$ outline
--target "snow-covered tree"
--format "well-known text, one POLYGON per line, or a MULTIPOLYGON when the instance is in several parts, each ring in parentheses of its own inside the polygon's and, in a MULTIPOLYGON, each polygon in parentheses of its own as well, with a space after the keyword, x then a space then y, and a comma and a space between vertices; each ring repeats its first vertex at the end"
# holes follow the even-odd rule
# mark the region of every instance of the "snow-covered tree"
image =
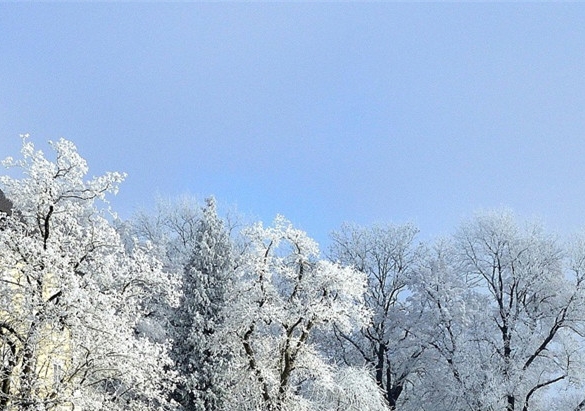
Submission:
POLYGON ((460 229, 456 237, 461 272, 478 293, 488 301, 484 310, 486 317, 483 328, 471 335, 480 350, 490 354, 489 364, 485 364, 491 373, 490 384, 485 387, 494 398, 492 403, 509 411, 530 409, 545 389, 568 379, 579 355, 571 337, 574 332, 581 329, 583 293, 585 284, 582 271, 574 269, 570 276, 565 269, 564 251, 556 238, 548 234, 537 224, 518 225, 509 212, 492 212, 479 215, 460 229))
POLYGON ((171 365, 166 346, 138 336, 135 331, 151 298, 178 299, 171 280, 161 269, 160 264, 150 251, 139 246, 125 247, 109 218, 106 207, 100 206, 107 193, 115 193, 124 176, 119 173, 112 173, 86 180, 88 169, 86 162, 78 153, 73 143, 63 139, 51 143, 57 159, 50 161, 24 137, 20 160, 6 158, 4 166, 20 168, 22 178, 1 177, 0 184, 15 208, 12 216, 7 217, 0 231, 0 354, 2 358, 2 370, 0 376, 0 408, 11 410, 133 410, 164 409, 168 406, 167 395, 171 378, 166 371, 171 365))
MULTIPOLYGON (((429 367, 419 388, 421 398, 425 398, 418 409, 435 410, 490 410, 522 411, 551 409, 549 398, 558 398, 558 393, 567 393, 583 383, 581 370, 583 366, 583 326, 584 258, 583 247, 575 246, 567 259, 568 252, 555 237, 548 234, 537 224, 518 225, 511 213, 504 211, 482 213, 462 225, 452 242, 443 244, 418 268, 417 289, 414 295, 426 309, 424 326, 418 336, 430 346, 435 356, 435 367, 429 367)), ((574 410, 580 401, 577 396, 563 408, 556 402, 554 409, 574 410)))
POLYGON ((477 349, 472 336, 477 330, 483 330, 485 326, 483 312, 487 303, 471 288, 459 271, 453 242, 446 239, 439 239, 431 246, 424 247, 413 269, 410 286, 412 294, 409 298, 413 311, 420 314, 416 327, 411 329, 413 335, 425 349, 424 358, 424 371, 416 381, 416 386, 409 397, 407 410, 442 411, 455 411, 462 410, 477 411, 491 409, 483 406, 481 394, 489 374, 483 365, 489 361, 490 353, 477 349))
MULTIPOLYGON (((298 410, 336 410, 339 404, 326 395, 314 395, 318 392, 334 392, 339 385, 334 376, 339 371, 333 363, 323 356, 316 341, 312 337, 315 331, 329 329, 334 326, 348 333, 352 328, 366 324, 368 313, 363 303, 366 281, 365 275, 353 269, 320 259, 318 245, 302 231, 295 228, 280 215, 270 228, 258 223, 246 230, 249 248, 238 269, 238 280, 227 309, 223 331, 229 334, 230 347, 233 357, 230 362, 230 401, 225 409, 281 411, 298 410)), ((384 402, 382 396, 373 395, 378 401, 360 409, 381 409, 384 402)), ((371 384, 373 393, 377 392, 375 384, 371 384)))
POLYGON ((217 330, 223 326, 226 302, 233 283, 236 258, 229 234, 217 213, 215 199, 210 197, 203 209, 201 219, 195 230, 194 243, 190 258, 184 269, 182 302, 175 312, 175 332, 173 336, 176 342, 173 351, 174 357, 183 378, 178 391, 179 400, 186 410, 221 410, 227 388, 224 379, 224 369, 229 354, 225 349, 225 344, 217 330))
POLYGON ((421 356, 425 349, 415 337, 412 328, 416 327, 418 318, 407 297, 411 294, 409 287, 412 268, 416 261, 418 246, 414 243, 418 230, 410 224, 399 226, 395 225, 363 227, 352 224, 344 224, 340 230, 332 233, 331 259, 352 267, 366 275, 368 284, 365 300, 367 306, 373 313, 373 319, 370 324, 352 333, 337 332, 337 343, 334 355, 342 357, 345 362, 354 365, 367 364, 374 370, 376 382, 384 392, 390 407, 395 408, 408 383, 421 368, 421 356))
POLYGON ((226 387, 221 380, 227 354, 216 330, 222 324, 223 307, 232 283, 237 259, 233 241, 230 237, 230 224, 219 217, 215 199, 209 197, 203 207, 193 198, 184 197, 169 201, 158 200, 154 212, 141 211, 121 227, 129 238, 138 238, 143 242, 155 245, 156 253, 163 262, 165 269, 180 276, 182 293, 178 307, 157 306, 148 319, 141 324, 140 330, 155 339, 167 338, 172 341, 171 356, 175 364, 175 369, 179 375, 178 382, 172 396, 184 410, 207 410, 220 409, 226 387))

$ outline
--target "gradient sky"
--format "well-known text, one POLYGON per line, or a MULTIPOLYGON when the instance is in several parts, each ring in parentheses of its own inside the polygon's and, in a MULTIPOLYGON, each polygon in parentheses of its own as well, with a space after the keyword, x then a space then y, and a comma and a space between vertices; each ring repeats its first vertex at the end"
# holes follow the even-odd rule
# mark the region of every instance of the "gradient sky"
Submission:
POLYGON ((75 142, 94 176, 110 169, 129 173, 112 205, 124 217, 152 202, 155 196, 215 195, 220 202, 268 223, 279 212, 321 242, 345 220, 367 225, 376 222, 415 222, 424 238, 451 233, 462 218, 479 209, 507 206, 523 217, 540 217, 550 229, 564 235, 585 227, 585 4, 467 4, 345 3, 124 3, 0 4, 0 157, 18 156, 21 133, 29 133, 37 146, 46 150, 46 141, 64 137, 75 142))

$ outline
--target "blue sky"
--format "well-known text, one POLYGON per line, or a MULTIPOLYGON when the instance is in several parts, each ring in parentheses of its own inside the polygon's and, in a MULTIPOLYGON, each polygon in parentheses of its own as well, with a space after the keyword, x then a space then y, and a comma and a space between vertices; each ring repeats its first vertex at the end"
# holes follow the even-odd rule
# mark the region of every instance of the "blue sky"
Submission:
POLYGON ((38 146, 46 149, 46 141, 64 137, 75 142, 95 175, 107 170, 126 171, 129 176, 112 205, 124 217, 151 203, 156 195, 175 196, 189 193, 202 198, 212 193, 224 204, 269 223, 278 212, 321 242, 345 220, 365 224, 376 222, 415 222, 425 238, 451 233, 461 219, 479 209, 507 206, 523 217, 540 217, 549 228, 564 235, 585 227, 585 6, 577 3, 559 4, 284 3, 127 3, 0 4, 0 157, 18 154, 21 133, 29 133, 38 146))

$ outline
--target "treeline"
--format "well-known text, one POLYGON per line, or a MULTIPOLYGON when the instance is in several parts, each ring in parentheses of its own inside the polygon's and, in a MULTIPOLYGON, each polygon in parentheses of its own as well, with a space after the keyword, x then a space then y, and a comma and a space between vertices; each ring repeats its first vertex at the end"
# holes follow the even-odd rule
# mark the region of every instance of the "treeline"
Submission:
POLYGON ((56 160, 49 160, 25 138, 20 159, 6 159, 4 165, 21 169, 22 178, 1 177, 1 187, 9 201, 2 201, 0 232, 0 410, 216 410, 319 411, 324 410, 474 411, 585 410, 584 338, 585 328, 585 236, 562 241, 538 224, 520 221, 507 211, 483 212, 462 223, 450 237, 426 243, 417 240, 418 230, 411 224, 362 227, 347 223, 331 234, 331 247, 322 253, 315 242, 280 215, 269 225, 247 224, 219 216, 213 197, 202 204, 187 199, 158 203, 154 210, 139 213, 123 222, 107 206, 107 193, 115 193, 124 176, 118 172, 87 180, 88 166, 69 140, 52 143, 56 160))

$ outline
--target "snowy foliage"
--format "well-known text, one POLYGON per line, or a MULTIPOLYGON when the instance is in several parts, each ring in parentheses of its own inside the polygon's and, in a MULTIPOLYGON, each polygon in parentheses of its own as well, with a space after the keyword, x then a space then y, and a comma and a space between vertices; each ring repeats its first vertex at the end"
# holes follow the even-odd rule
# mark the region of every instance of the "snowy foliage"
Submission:
POLYGON ((15 204, 13 216, 7 218, 0 232, 0 318, 2 361, 0 402, 5 406, 25 410, 49 410, 61 405, 82 409, 127 410, 163 409, 168 405, 164 393, 168 388, 169 378, 164 379, 165 367, 171 366, 166 347, 136 336, 134 327, 144 314, 143 305, 154 295, 174 298, 170 281, 161 270, 160 263, 139 246, 128 253, 104 211, 99 209, 96 201, 105 199, 106 193, 115 193, 124 176, 120 173, 110 173, 86 181, 87 165, 70 141, 62 140, 51 144, 57 161, 51 162, 29 142, 23 139, 22 160, 5 160, 5 166, 22 168, 23 179, 4 177, 0 180, 8 198, 15 204))
POLYGON ((376 382, 383 391, 390 406, 395 407, 404 396, 404 391, 412 377, 420 371, 424 346, 415 338, 412 328, 417 326, 418 316, 408 297, 411 293, 409 286, 413 274, 412 270, 418 256, 419 248, 414 242, 418 230, 413 225, 395 226, 376 226, 365 228, 350 224, 344 224, 341 229, 332 234, 333 243, 330 254, 331 259, 353 267, 366 275, 368 286, 365 301, 367 307, 373 311, 372 323, 350 334, 336 328, 337 338, 333 347, 335 357, 340 357, 346 362, 354 365, 367 364, 374 370, 376 382))
POLYGON ((225 349, 225 343, 218 332, 223 326, 225 314, 224 310, 232 284, 236 262, 231 241, 222 221, 217 214, 215 199, 210 198, 202 211, 202 217, 195 230, 194 243, 190 258, 184 268, 182 303, 179 309, 175 311, 174 358, 183 378, 180 385, 179 400, 185 409, 200 410, 220 409, 223 405, 226 390, 223 372, 224 365, 230 355, 225 349))
POLYGON ((160 203, 154 213, 141 212, 129 221, 120 221, 108 207, 107 195, 115 194, 125 175, 115 172, 87 179, 88 165, 67 139, 51 143, 55 159, 51 161, 24 136, 20 159, 7 158, 3 165, 20 169, 22 178, 0 177, 3 206, 12 205, 10 212, 0 215, 0 411, 120 410, 219 411, 548 411, 580 411, 585 409, 585 233, 564 244, 537 224, 520 223, 509 211, 482 212, 462 224, 454 235, 428 244, 416 244, 417 229, 410 224, 363 227, 346 224, 333 233, 329 259, 322 259, 316 242, 280 215, 268 228, 259 222, 244 228, 240 237, 234 239, 230 222, 219 217, 213 197, 202 206, 190 200, 160 203))
POLYGON ((462 225, 451 243, 445 243, 426 259, 419 272, 417 299, 426 306, 425 327, 419 333, 436 357, 420 387, 421 397, 430 399, 423 409, 500 410, 548 410, 547 399, 583 383, 580 369, 583 363, 582 321, 583 305, 582 249, 578 247, 570 261, 557 239, 545 233, 541 226, 534 224, 519 225, 509 211, 500 211, 480 214, 462 225))
POLYGON ((322 404, 326 397, 317 398, 310 395, 315 386, 327 381, 333 381, 333 375, 338 371, 320 353, 317 346, 311 339, 314 330, 336 327, 348 332, 353 328, 365 324, 369 314, 363 305, 366 280, 363 274, 352 269, 320 259, 318 245, 303 232, 295 228, 280 215, 270 228, 258 223, 246 231, 249 242, 249 249, 238 270, 238 279, 233 297, 227 309, 225 332, 230 334, 233 353, 231 376, 234 390, 228 409, 300 410, 317 409, 327 409, 328 404, 322 404))

